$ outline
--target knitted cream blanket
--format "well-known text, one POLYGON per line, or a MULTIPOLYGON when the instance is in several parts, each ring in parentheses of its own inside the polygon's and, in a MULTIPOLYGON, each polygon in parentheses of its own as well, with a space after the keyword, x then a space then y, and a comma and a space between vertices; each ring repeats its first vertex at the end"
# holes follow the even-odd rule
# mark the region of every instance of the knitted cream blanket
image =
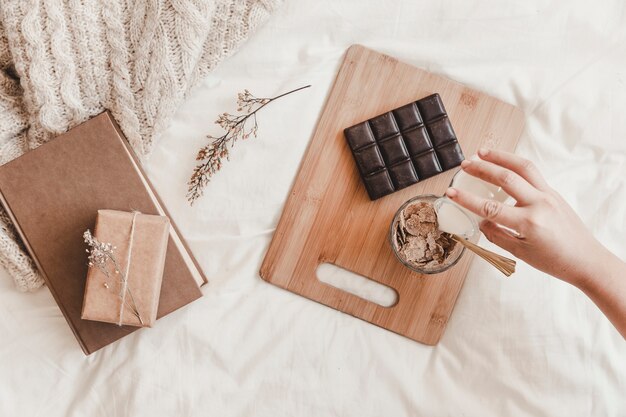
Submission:
MULTIPOLYGON (((154 141, 190 88, 225 57, 234 51, 282 0, 1 0, 0 5, 0 165, 7 162, 106 109, 111 111, 131 144, 139 155, 144 156, 150 152, 154 141)), ((0 263, 11 275, 20 291, 33 290, 43 284, 31 260, 25 252, 5 212, 0 208, 0 263)))

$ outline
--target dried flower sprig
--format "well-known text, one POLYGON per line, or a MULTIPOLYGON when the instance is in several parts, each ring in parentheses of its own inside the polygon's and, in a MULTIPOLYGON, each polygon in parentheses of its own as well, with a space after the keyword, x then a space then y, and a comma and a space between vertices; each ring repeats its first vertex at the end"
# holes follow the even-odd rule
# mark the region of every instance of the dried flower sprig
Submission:
MULTIPOLYGON (((114 254, 116 247, 110 243, 100 242, 88 229, 83 233, 84 241, 91 247, 85 251, 89 253, 88 262, 88 267, 96 267, 105 274, 108 280, 112 280, 109 262, 111 263, 114 274, 119 276, 118 280, 120 284, 120 292, 119 296, 124 304, 139 321, 143 325, 144 323, 137 307, 137 305, 128 284, 128 278, 120 266, 114 254), (122 292, 125 287, 129 298, 126 298, 122 292)), ((109 288, 108 282, 105 282, 105 288, 109 288)))
POLYGON ((226 113, 220 114, 215 122, 226 131, 222 136, 218 137, 207 135, 210 142, 198 151, 196 158, 200 163, 195 167, 188 183, 187 199, 192 204, 202 195, 204 189, 214 174, 221 169, 224 158, 229 161, 229 146, 232 147, 239 140, 244 140, 252 136, 257 137, 258 128, 257 113, 268 104, 278 99, 311 86, 307 85, 270 98, 264 98, 256 97, 246 89, 237 96, 237 111, 245 113, 237 115, 226 113))

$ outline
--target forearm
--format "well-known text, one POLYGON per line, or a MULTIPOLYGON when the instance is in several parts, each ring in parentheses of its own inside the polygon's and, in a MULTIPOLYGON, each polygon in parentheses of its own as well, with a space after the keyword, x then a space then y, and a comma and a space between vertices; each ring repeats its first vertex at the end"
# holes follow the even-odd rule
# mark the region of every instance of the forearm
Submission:
POLYGON ((466 160, 460 165, 467 174, 499 187, 517 202, 514 207, 453 187, 446 190, 446 196, 465 208, 485 219, 481 224, 481 230, 489 240, 534 267, 580 288, 602 311, 626 340, 626 263, 615 256, 594 238, 574 211, 564 199, 548 185, 534 165, 529 161, 509 153, 481 148, 478 152, 479 159, 466 160), (518 236, 513 236, 500 226, 516 231, 518 236))
POLYGON ((596 259, 594 273, 588 272, 583 276, 573 277, 571 282, 584 292, 600 309, 612 323, 625 339, 626 337, 626 263, 607 250, 602 248, 596 259))

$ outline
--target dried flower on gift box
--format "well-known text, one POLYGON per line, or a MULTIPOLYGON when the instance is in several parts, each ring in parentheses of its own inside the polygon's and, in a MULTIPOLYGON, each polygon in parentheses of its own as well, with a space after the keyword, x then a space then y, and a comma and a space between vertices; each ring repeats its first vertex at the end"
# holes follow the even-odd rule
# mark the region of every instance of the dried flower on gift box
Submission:
POLYGON ((310 84, 270 98, 262 98, 256 97, 246 89, 243 93, 238 93, 237 106, 237 111, 245 113, 237 115, 226 113, 220 114, 215 123, 226 131, 222 136, 218 137, 207 135, 210 142, 199 150, 195 160, 201 162, 196 166, 188 183, 187 199, 192 204, 203 194, 203 190, 209 182, 211 177, 222 167, 222 158, 229 159, 229 144, 232 148, 237 140, 257 136, 258 127, 257 112, 270 103, 282 97, 309 87, 310 84))
MULTIPOLYGON (((106 276, 108 281, 118 281, 120 290, 118 295, 121 300, 120 319, 118 325, 121 325, 124 306, 128 308, 135 317, 139 320, 142 325, 144 324, 143 320, 140 314, 128 283, 128 278, 127 273, 122 270, 114 254, 116 247, 109 243, 99 241, 96 237, 91 234, 90 230, 86 230, 83 235, 85 242, 91 247, 85 251, 89 253, 88 262, 89 267, 97 267, 106 276), (114 274, 116 278, 112 278, 114 274)), ((106 281, 104 285, 108 290, 111 285, 106 281)))

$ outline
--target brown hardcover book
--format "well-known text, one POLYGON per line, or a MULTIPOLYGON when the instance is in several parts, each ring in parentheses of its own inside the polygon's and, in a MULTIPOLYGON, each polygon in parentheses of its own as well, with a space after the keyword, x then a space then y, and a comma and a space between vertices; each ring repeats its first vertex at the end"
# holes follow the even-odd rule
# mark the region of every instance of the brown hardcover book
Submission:
MULTIPOLYGON (((86 229, 93 229, 98 209, 109 209, 126 211, 137 210, 143 213, 163 215, 170 217, 144 173, 139 162, 111 115, 106 111, 43 145, 0 167, 0 199, 85 353, 89 354, 125 336, 139 328, 85 320, 80 319, 87 272, 87 256, 82 236, 86 229)), ((208 281, 172 221, 170 232, 157 317, 162 317, 202 296, 199 287, 208 281)))

